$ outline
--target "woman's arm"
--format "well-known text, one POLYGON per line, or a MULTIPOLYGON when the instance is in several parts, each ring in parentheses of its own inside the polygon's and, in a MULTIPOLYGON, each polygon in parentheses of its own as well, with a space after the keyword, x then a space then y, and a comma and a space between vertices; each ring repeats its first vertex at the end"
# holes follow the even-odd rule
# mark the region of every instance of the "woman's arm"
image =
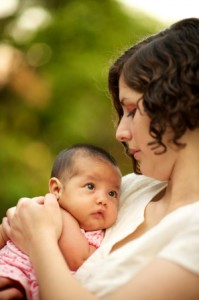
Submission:
POLYGON ((75 218, 69 213, 63 209, 61 209, 63 220, 63 228, 61 236, 59 240, 59 246, 64 257, 71 271, 76 271, 83 263, 96 249, 96 248, 90 245, 89 245, 88 241, 85 236, 81 231, 79 224, 75 218))
MULTIPOLYGON (((51 195, 47 195, 44 200, 44 206, 39 205, 33 201, 23 200, 18 206, 15 213, 11 210, 8 214, 10 226, 4 222, 7 234, 14 240, 17 245, 27 249, 33 263, 39 281, 41 300, 53 300, 57 299, 62 300, 76 300, 80 299, 89 300, 94 300, 99 299, 82 287, 71 274, 60 250, 57 241, 61 233, 61 217, 59 207, 55 198, 51 195)), ((174 263, 163 259, 156 259, 136 276, 126 284, 113 293, 103 297, 107 300, 174 300, 178 299, 185 300, 199 300, 199 277, 174 263)))
POLYGON ((123 300, 121 299, 130 300, 180 300, 195 300, 199 299, 199 277, 171 261, 165 260, 161 258, 157 258, 146 267, 140 272, 131 280, 110 295, 104 297, 103 300, 123 300))
POLYGON ((65 261, 58 244, 58 240, 61 234, 62 228, 62 218, 59 206, 55 196, 51 194, 47 194, 44 198, 29 199, 25 198, 21 199, 15 209, 9 209, 7 213, 9 223, 5 218, 3 221, 4 228, 7 234, 21 250, 27 253, 30 257, 36 272, 40 287, 40 296, 42 300, 53 300, 57 299, 61 300, 72 299, 83 299, 88 300, 96 298, 80 286, 80 285, 73 277, 65 261))
POLYGON ((98 298, 90 294, 87 290, 83 289, 80 285, 74 278, 66 263, 57 243, 55 243, 55 240, 48 235, 50 234, 46 234, 41 238, 42 242, 41 244, 39 236, 32 244, 33 246, 29 254, 33 263, 39 283, 40 287, 40 294, 41 300, 53 300, 57 299, 62 300, 72 299, 76 300, 81 299, 90 300, 94 300, 98 298))

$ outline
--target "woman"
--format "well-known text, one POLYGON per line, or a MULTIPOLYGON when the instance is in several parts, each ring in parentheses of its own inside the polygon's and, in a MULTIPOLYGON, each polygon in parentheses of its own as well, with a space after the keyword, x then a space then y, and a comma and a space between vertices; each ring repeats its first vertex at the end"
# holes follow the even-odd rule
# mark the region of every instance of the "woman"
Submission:
MULTIPOLYGON (((194 300, 199 299, 199 200, 199 187, 198 183, 199 167, 199 19, 187 19, 176 23, 168 29, 143 41, 123 54, 111 68, 109 76, 109 88, 119 117, 116 138, 125 145, 129 154, 139 165, 139 170, 143 175, 130 174, 123 178, 123 190, 118 221, 107 233, 101 247, 82 265, 75 275, 76 278, 72 277, 58 247, 57 241, 61 233, 62 225, 57 203, 52 195, 47 195, 43 198, 30 199, 21 199, 16 208, 8 211, 9 226, 5 218, 3 224, 7 234, 19 247, 30 255, 40 284, 40 295, 43 300, 60 299, 82 299, 86 300, 103 299, 169 300, 167 299, 194 300)), ((0 292, 1 299, 9 299, 7 294, 0 292)))

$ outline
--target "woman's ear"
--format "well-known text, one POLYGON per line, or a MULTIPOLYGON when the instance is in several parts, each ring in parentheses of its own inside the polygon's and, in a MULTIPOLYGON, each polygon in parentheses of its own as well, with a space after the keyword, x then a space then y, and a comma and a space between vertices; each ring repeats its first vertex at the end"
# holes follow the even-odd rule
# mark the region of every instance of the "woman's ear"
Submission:
POLYGON ((49 192, 54 194, 56 197, 58 201, 61 195, 62 187, 62 185, 59 179, 55 177, 51 177, 53 178, 50 178, 49 183, 49 192))

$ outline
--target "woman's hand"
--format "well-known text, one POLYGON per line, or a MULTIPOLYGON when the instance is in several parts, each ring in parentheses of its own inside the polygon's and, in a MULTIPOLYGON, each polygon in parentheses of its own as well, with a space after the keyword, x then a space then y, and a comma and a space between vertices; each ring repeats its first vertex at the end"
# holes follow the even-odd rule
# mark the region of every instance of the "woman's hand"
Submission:
POLYGON ((2 277, 0 275, 0 299, 3 300, 23 300, 27 299, 25 293, 25 292, 21 285, 19 284, 15 281, 8 278, 2 277))
POLYGON ((60 210, 59 205, 56 198, 53 194, 48 194, 43 197, 27 198, 21 198, 18 203, 16 207, 8 209, 7 214, 7 218, 4 218, 2 224, 4 230, 8 237, 25 253, 29 254, 32 244, 41 242, 45 235, 51 235, 51 238, 58 240, 61 234, 62 228, 62 218, 60 210))
POLYGON ((8 236, 7 238, 6 234, 3 229, 2 225, 0 225, 0 249, 4 247, 5 246, 8 239, 8 236))

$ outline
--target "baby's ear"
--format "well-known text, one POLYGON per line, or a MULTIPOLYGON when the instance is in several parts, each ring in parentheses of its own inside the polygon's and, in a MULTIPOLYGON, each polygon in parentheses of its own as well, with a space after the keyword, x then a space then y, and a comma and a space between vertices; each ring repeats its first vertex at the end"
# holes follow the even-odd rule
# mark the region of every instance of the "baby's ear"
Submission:
POLYGON ((61 193, 62 185, 59 179, 55 177, 51 177, 53 178, 50 178, 49 183, 49 192, 54 194, 56 196, 57 200, 59 200, 61 193))

